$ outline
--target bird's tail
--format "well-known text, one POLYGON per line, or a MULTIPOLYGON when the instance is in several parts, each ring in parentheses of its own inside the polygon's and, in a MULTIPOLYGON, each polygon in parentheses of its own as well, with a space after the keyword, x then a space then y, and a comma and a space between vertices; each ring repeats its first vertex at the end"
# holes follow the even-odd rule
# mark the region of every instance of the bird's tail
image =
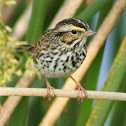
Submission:
POLYGON ((34 49, 35 45, 22 45, 18 46, 15 50, 15 51, 20 52, 26 52, 26 51, 30 53, 33 53, 34 51, 34 49))

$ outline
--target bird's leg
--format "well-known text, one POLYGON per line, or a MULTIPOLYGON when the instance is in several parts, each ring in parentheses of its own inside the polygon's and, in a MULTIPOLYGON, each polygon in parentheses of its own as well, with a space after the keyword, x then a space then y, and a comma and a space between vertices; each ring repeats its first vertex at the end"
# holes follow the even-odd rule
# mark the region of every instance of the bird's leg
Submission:
POLYGON ((51 94, 54 94, 55 97, 54 89, 55 88, 51 86, 49 82, 47 77, 45 77, 47 85, 47 93, 49 101, 51 100, 51 94))
POLYGON ((82 85, 78 82, 70 75, 69 77, 76 83, 78 88, 77 97, 78 97, 77 100, 81 102, 83 102, 83 100, 86 96, 87 98, 87 93, 85 89, 81 86, 82 85), (82 98, 80 100, 80 96, 82 96, 82 98), (80 95, 80 93, 81 93, 81 94, 80 95))

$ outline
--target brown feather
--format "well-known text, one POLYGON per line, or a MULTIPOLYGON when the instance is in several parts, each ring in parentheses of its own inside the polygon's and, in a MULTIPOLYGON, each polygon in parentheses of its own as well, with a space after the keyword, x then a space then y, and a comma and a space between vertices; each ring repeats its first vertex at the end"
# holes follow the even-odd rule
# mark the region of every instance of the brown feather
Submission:
POLYGON ((15 50, 15 51, 20 52, 26 52, 26 51, 30 53, 33 53, 34 51, 34 49, 35 45, 22 45, 18 46, 15 50))

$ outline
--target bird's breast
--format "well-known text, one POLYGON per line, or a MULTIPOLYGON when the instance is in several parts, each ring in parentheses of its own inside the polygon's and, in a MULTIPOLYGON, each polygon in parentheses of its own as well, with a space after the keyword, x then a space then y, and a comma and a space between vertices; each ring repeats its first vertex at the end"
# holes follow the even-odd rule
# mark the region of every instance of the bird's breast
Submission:
POLYGON ((46 50, 42 50, 41 53, 40 52, 38 59, 36 54, 36 57, 34 56, 32 56, 33 58, 33 60, 36 66, 41 73, 43 75, 49 78, 52 78, 65 77, 70 75, 78 69, 83 62, 86 56, 87 50, 86 51, 86 46, 82 47, 84 48, 79 49, 79 48, 74 50, 68 51, 67 50, 62 48, 56 49, 52 51, 48 51, 48 53, 46 50))

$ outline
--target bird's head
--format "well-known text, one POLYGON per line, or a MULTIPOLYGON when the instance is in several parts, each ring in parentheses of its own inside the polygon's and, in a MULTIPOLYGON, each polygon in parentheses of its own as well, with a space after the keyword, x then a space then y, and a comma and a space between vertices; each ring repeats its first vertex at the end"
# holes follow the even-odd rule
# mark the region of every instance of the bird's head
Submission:
POLYGON ((89 28, 88 24, 81 20, 77 18, 67 18, 69 19, 65 19, 56 24, 55 28, 53 29, 57 31, 56 35, 61 41, 61 42, 70 46, 71 45, 73 45, 79 41, 77 40, 84 39, 86 40, 87 37, 92 35, 96 33, 94 32, 89 28))

